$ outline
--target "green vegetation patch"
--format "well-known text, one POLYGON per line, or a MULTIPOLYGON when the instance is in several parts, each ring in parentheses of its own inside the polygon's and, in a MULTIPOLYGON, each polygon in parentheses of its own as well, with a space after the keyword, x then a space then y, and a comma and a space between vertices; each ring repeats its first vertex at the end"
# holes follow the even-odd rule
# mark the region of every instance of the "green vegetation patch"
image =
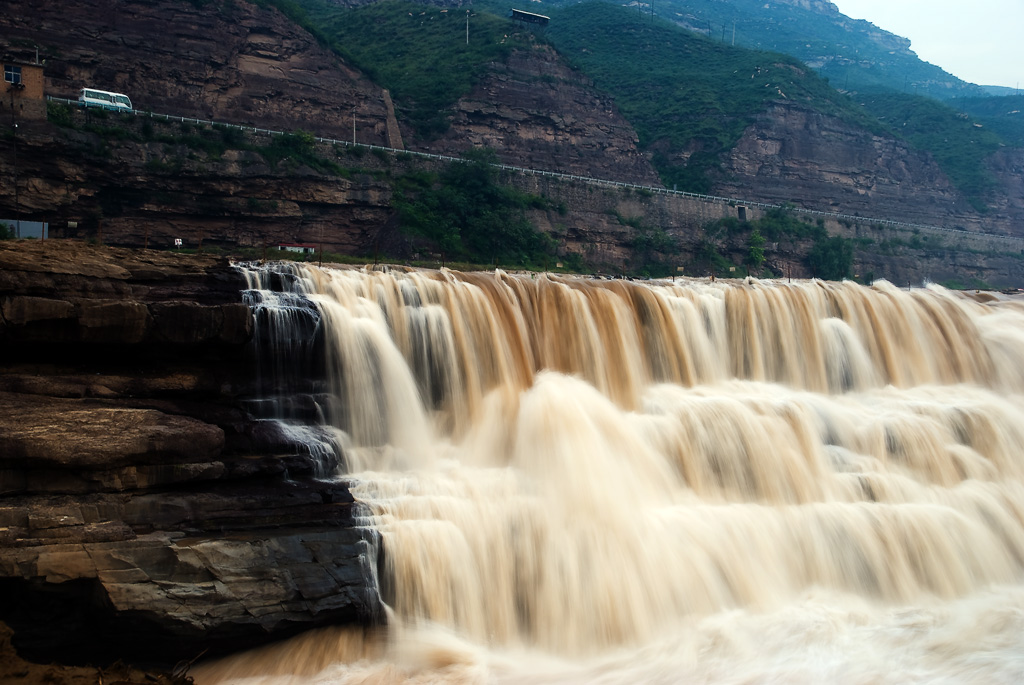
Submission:
POLYGON ((743 260, 751 273, 761 273, 767 260, 765 248, 768 241, 802 240, 813 241, 804 262, 814 277, 829 280, 842 280, 851 277, 856 241, 838 236, 829 236, 822 223, 810 223, 800 220, 785 208, 769 209, 762 218, 754 221, 740 221, 733 217, 722 219, 708 225, 704 230, 704 237, 698 250, 698 263, 714 272, 723 273, 732 264, 719 254, 718 245, 724 240, 735 240, 746 236, 743 260))
POLYGON ((851 276, 854 253, 854 242, 839 236, 831 236, 818 239, 812 247, 807 257, 807 262, 814 277, 830 280, 842 280, 851 276))
POLYGON ((633 251, 630 260, 630 273, 643 277, 660 277, 672 275, 675 262, 674 257, 680 253, 679 243, 661 227, 647 224, 641 216, 626 217, 616 210, 609 212, 615 216, 619 224, 630 228, 629 245, 633 251))
MULTIPOLYGON (((450 109, 485 73, 490 63, 504 61, 516 45, 528 45, 519 39, 512 22, 491 14, 472 12, 469 21, 469 42, 466 41, 466 10, 462 8, 441 8, 399 0, 386 0, 351 10, 322 0, 297 0, 304 15, 340 54, 371 77, 378 84, 390 90, 399 114, 409 122, 420 136, 430 139, 448 130, 450 109)), ((282 5, 282 0, 274 0, 275 5, 282 5)))
POLYGON ((554 253, 555 243, 550 237, 534 228, 525 215, 527 208, 547 209, 550 203, 544 198, 523 193, 499 182, 494 150, 479 149, 467 152, 465 162, 451 164, 438 174, 422 172, 407 174, 396 179, 393 203, 398 212, 403 233, 426 239, 448 259, 462 259, 479 263, 499 263, 522 265, 540 264, 554 253))
MULTIPOLYGON (((93 138, 85 140, 80 146, 86 153, 99 157, 109 157, 111 144, 126 142, 163 144, 162 155, 152 155, 145 164, 146 170, 157 173, 179 174, 182 170, 186 159, 205 161, 218 160, 229 150, 253 152, 261 156, 272 169, 294 170, 303 165, 320 174, 348 178, 365 170, 342 166, 332 159, 343 156, 360 157, 367 152, 364 147, 336 146, 333 150, 319 143, 312 134, 301 130, 267 137, 256 135, 237 127, 217 124, 208 124, 139 117, 95 118, 96 110, 80 110, 50 102, 48 116, 52 122, 62 127, 94 134, 93 138)), ((373 150, 379 156, 388 156, 383 151, 373 150)))
POLYGON ((987 128, 998 135, 1009 145, 1017 147, 1024 147, 1024 94, 998 97, 976 98, 959 98, 950 103, 960 111, 967 114, 987 128))
POLYGON ((270 144, 256 148, 272 168, 277 168, 282 162, 286 162, 293 166, 302 164, 322 174, 339 176, 344 174, 344 170, 340 165, 317 154, 315 147, 316 139, 311 133, 301 131, 272 136, 270 144))
POLYGON ((602 2, 587 2, 554 13, 547 35, 561 52, 615 98, 618 107, 638 131, 641 147, 652 153, 652 160, 666 186, 697 192, 709 192, 713 184, 708 173, 718 165, 722 155, 734 146, 744 131, 771 101, 786 100, 801 103, 873 130, 881 128, 852 101, 832 89, 827 82, 796 59, 784 55, 731 47, 670 23, 602 2))
POLYGON ((70 105, 47 101, 47 118, 49 122, 61 127, 68 128, 74 128, 74 123, 72 117, 72 109, 70 105))

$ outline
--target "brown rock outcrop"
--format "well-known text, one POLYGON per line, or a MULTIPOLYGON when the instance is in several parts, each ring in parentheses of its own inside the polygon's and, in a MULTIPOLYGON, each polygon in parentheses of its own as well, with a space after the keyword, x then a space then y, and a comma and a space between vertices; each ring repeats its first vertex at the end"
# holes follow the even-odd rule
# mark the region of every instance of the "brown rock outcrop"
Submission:
MULTIPOLYGON (((260 249, 284 243, 322 243, 328 252, 371 253, 379 232, 390 216, 390 185, 372 173, 376 157, 364 158, 318 143, 316 155, 335 164, 335 171, 323 173, 289 160, 272 168, 256 150, 231 149, 207 154, 177 124, 127 117, 99 121, 122 139, 109 139, 87 130, 98 123, 81 112, 74 114, 74 129, 45 124, 18 128, 20 193, 16 199, 13 184, 0 184, 0 216, 15 215, 15 199, 22 218, 49 221, 52 236, 99 240, 119 245, 169 247, 180 238, 188 248, 217 245, 260 249), (28 190, 25 178, 34 179, 28 190), (152 131, 148 141, 143 130, 152 131)), ((0 179, 14 176, 10 147, 0 140, 0 179)), ((265 135, 250 134, 242 143, 253 148, 267 147, 273 141, 265 135)), ((220 135, 206 130, 215 145, 220 135)))
POLYGON ((354 523, 352 498, 345 483, 312 477, 331 467, 271 421, 259 420, 246 407, 256 398, 255 365, 245 351, 253 332, 253 314, 241 301, 243 276, 222 258, 107 248, 66 241, 0 243, 0 336, 5 353, 0 362, 0 597, 0 618, 15 630, 14 645, 27 658, 102 663, 122 659, 154 659, 168 664, 210 650, 234 649, 324 623, 380 621, 381 609, 374 578, 377 538, 354 523))
POLYGON ((988 159, 988 166, 999 187, 998 192, 994 193, 990 199, 988 216, 1016 226, 1016 235, 1024 235, 1024 148, 1003 148, 988 159))
POLYGON ((1007 193, 998 193, 997 206, 985 214, 977 213, 929 155, 912 150, 906 143, 890 136, 881 136, 795 103, 778 101, 759 115, 724 161, 720 178, 715 183, 714 194, 770 203, 790 203, 812 209, 1005 235, 1024 235, 1024 209, 1014 192, 1024 181, 1024 169, 1012 150, 1000 154, 991 162, 1007 193))
POLYGON ((353 108, 356 114, 360 142, 384 145, 400 143, 387 139, 388 111, 381 90, 273 8, 263 8, 242 0, 227 2, 172 2, 145 0, 78 0, 68 3, 40 3, 27 0, 10 0, 0 18, 0 52, 34 58, 33 43, 45 60, 47 94, 76 99, 80 89, 87 86, 129 94, 136 109, 285 130, 308 129, 323 135, 351 139, 353 108))
POLYGON ((549 46, 537 44, 528 49, 515 50, 503 64, 492 64, 485 78, 458 102, 449 131, 440 139, 432 142, 423 150, 457 152, 477 146, 492 147, 505 163, 516 166, 659 186, 661 180, 645 155, 638 150, 638 137, 634 129, 619 113, 611 98, 598 92, 590 81, 569 66, 562 57, 549 46))

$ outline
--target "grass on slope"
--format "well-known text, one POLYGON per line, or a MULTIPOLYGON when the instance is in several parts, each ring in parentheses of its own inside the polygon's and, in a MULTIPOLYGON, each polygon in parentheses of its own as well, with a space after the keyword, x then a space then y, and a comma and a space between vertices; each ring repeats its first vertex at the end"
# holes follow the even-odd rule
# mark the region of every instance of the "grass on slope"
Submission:
MULTIPOLYGON (((485 72, 489 63, 505 60, 513 48, 520 44, 513 23, 489 13, 472 11, 469 20, 469 42, 466 41, 466 11, 463 7, 446 9, 399 0, 386 0, 351 10, 322 0, 295 0, 305 17, 333 48, 380 85, 390 90, 399 112, 422 137, 429 139, 448 129, 448 111, 485 72)), ((288 0, 272 0, 279 4, 288 0)))
POLYGON ((895 36, 889 36, 867 21, 854 19, 795 2, 766 2, 762 0, 663 0, 655 5, 658 15, 708 33, 715 41, 732 42, 734 29, 736 45, 786 53, 817 67, 820 75, 829 77, 833 85, 844 90, 883 87, 898 90, 907 89, 945 98, 964 93, 982 94, 979 87, 962 81, 938 67, 922 60, 909 50, 909 41, 895 36))
POLYGON ((859 98, 868 110, 909 142, 915 148, 929 152, 954 184, 967 197, 975 210, 986 211, 985 198, 996 186, 995 180, 987 169, 985 159, 1005 144, 1000 136, 950 107, 931 98, 888 91, 880 91, 863 95, 859 98))
MULTIPOLYGON (((957 111, 930 98, 883 90, 859 96, 871 115, 796 59, 784 55, 730 47, 716 34, 714 40, 631 9, 602 2, 587 2, 552 11, 552 22, 544 33, 566 57, 614 97, 619 108, 637 130, 642 148, 650 153, 664 183, 697 192, 709 192, 713 168, 772 99, 795 100, 878 133, 895 131, 918 149, 930 152, 953 182, 980 211, 994 183, 984 161, 1002 142, 1024 146, 1024 96, 959 100, 960 107, 976 115, 983 129, 957 115, 957 111)), ((400 114, 423 138, 431 138, 447 129, 449 109, 485 72, 489 63, 504 60, 520 39, 513 23, 480 9, 470 17, 470 43, 465 42, 465 9, 443 9, 397 0, 387 0, 352 10, 321 0, 257 0, 277 7, 392 92, 400 114)), ((783 16, 775 30, 782 35, 800 23, 797 10, 783 16)), ((689 7, 691 20, 708 11, 708 0, 695 0, 689 7)), ((481 0, 497 12, 497 0, 481 0)), ((742 17, 732 17, 742 26, 742 17)))
POLYGON ((1024 95, 1008 95, 1010 96, 957 99, 949 104, 975 118, 986 127, 1001 136, 1007 144, 1017 147, 1024 147, 1024 95))
POLYGON ((637 130, 642 148, 653 153, 653 161, 665 184, 700 193, 711 189, 710 171, 717 165, 722 154, 733 147, 747 127, 769 102, 783 99, 799 102, 873 130, 881 128, 849 99, 833 90, 827 82, 794 58, 779 54, 733 48, 663 21, 603 2, 588 2, 554 12, 547 35, 561 52, 615 98, 618 107, 637 130))

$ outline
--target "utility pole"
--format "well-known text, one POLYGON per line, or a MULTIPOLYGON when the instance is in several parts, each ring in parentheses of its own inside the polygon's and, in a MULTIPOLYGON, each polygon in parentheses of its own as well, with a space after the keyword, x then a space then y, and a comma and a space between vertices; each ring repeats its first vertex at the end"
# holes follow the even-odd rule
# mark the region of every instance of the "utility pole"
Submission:
POLYGON ((466 14, 466 20, 465 33, 466 45, 469 45, 469 25, 470 11, 471 10, 467 9, 466 14))
POLYGON ((356 109, 354 105, 352 111, 352 139, 353 145, 356 145, 356 109))
MULTIPOLYGON (((14 136, 13 139, 13 157, 14 179, 15 210, 16 214, 16 238, 21 238, 20 230, 21 226, 20 211, 19 186, 17 156, 17 142, 18 138, 17 134, 18 124, 14 122, 13 127, 14 136)), ((13 95, 12 98, 12 117, 14 112, 13 103, 13 95)))

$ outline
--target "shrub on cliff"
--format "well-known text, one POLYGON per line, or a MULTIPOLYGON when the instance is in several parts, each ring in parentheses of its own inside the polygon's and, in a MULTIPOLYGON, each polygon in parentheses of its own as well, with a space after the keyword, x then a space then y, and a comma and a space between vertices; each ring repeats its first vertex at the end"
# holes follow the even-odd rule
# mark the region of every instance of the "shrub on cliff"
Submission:
POLYGON ((72 111, 69 105, 52 102, 47 102, 47 118, 49 122, 55 125, 66 128, 74 128, 74 123, 72 116, 72 111))
POLYGON ((553 252, 554 242, 550 237, 536 230, 525 216, 526 208, 543 204, 543 200, 501 184, 496 166, 497 156, 493 150, 480 149, 465 152, 465 161, 451 164, 440 174, 409 174, 396 180, 393 203, 398 212, 402 230, 408 234, 425 238, 449 259, 466 259, 484 263, 502 262, 508 264, 525 265, 538 263, 553 252))
POLYGON ((833 236, 816 241, 808 255, 807 262, 814 277, 829 280, 842 280, 849 277, 852 269, 854 248, 853 242, 838 236, 833 236))
POLYGON ((696 254, 698 267, 714 272, 719 272, 731 265, 719 253, 718 248, 723 247, 734 254, 743 249, 743 261, 753 275, 762 271, 767 260, 765 248, 769 240, 774 243, 786 242, 791 243, 812 241, 811 247, 804 257, 805 263, 813 276, 827 280, 841 280, 851 276, 855 246, 855 241, 838 236, 830 236, 822 223, 810 223, 799 219, 785 207, 768 209, 761 218, 754 221, 740 221, 732 216, 713 222, 704 228, 704 238, 696 254), (747 235, 746 245, 742 248, 737 241, 743 234, 747 235))
POLYGON ((753 228, 748 243, 748 253, 745 262, 753 273, 759 273, 765 262, 765 258, 764 247, 767 242, 757 228, 753 228))
POLYGON ((344 170, 340 165, 317 154, 316 147, 316 138, 310 133, 300 130, 295 132, 272 136, 270 143, 257 148, 258 152, 262 155, 273 170, 283 163, 291 169, 302 164, 322 174, 335 175, 342 175, 344 170))

